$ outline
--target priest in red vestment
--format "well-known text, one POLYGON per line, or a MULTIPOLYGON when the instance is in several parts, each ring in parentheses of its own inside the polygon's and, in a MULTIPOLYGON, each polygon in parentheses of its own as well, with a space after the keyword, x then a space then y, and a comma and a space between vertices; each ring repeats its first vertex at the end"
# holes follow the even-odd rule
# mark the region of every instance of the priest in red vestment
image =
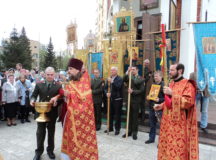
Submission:
POLYGON ((157 110, 163 109, 163 114, 161 122, 160 131, 158 150, 158 160, 199 160, 198 141, 198 132, 197 123, 195 102, 196 88, 193 82, 183 78, 184 68, 184 64, 175 64, 170 66, 170 72, 169 70, 170 77, 173 81, 170 83, 169 87, 164 87, 164 92, 166 95, 165 102, 161 104, 154 107, 156 111, 157 110))
POLYGON ((69 84, 65 86, 64 94, 67 99, 67 110, 63 127, 62 149, 62 160, 98 160, 98 152, 96 134, 95 123, 93 103, 92 98, 92 94, 90 82, 90 78, 87 72, 82 71, 83 62, 77 59, 72 58, 69 62, 68 67, 68 71, 70 74, 70 80, 69 84))

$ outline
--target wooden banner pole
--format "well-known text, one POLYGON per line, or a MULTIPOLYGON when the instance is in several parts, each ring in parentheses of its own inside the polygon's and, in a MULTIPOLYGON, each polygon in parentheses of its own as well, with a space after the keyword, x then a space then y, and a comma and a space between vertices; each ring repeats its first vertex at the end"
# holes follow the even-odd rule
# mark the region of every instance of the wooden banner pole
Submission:
MULTIPOLYGON (((110 122, 110 97, 107 97, 107 133, 109 136, 109 130, 110 124, 109 126, 110 122)), ((110 78, 110 57, 112 50, 110 46, 108 50, 109 50, 109 67, 108 74, 108 78, 110 78)), ((108 94, 109 92, 111 96, 111 83, 112 82, 108 81, 108 94)))
MULTIPOLYGON (((126 139, 128 137, 129 125, 130 110, 131 95, 132 94, 128 92, 128 97, 127 112, 127 120, 126 125, 127 123, 126 128, 126 139)), ((132 55, 131 56, 130 54, 132 54, 132 35, 131 36, 131 42, 130 53, 129 51, 130 58, 130 64, 129 66, 131 69, 132 65, 132 55)), ((131 89, 131 78, 132 76, 131 71, 127 74, 129 74, 129 84, 128 89, 131 89)))

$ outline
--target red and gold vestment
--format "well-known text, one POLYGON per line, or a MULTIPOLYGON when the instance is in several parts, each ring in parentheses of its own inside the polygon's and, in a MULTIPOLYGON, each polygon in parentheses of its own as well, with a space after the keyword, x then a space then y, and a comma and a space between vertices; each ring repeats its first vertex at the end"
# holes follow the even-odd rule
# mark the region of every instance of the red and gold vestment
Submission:
POLYGON ((80 81, 70 81, 68 85, 66 86, 66 90, 70 93, 67 98, 68 103, 67 106, 67 111, 64 124, 63 131, 62 148, 62 152, 66 154, 73 160, 98 160, 98 152, 96 134, 93 103, 90 83, 90 79, 86 71, 81 77, 80 81))
POLYGON ((183 79, 177 82, 171 82, 169 87, 172 89, 172 98, 171 96, 172 103, 171 110, 163 102, 163 114, 161 122, 160 131, 158 150, 158 160, 199 160, 198 145, 198 133, 196 113, 195 100, 196 93, 196 89, 191 81, 185 80, 187 79, 183 79))

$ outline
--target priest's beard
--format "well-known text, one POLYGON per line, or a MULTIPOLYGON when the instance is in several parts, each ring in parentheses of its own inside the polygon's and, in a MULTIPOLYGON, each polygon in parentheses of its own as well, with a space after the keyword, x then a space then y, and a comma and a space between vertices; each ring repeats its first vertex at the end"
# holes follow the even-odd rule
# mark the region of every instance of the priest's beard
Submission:
POLYGON ((79 72, 75 75, 70 75, 70 80, 77 81, 79 81, 82 76, 82 74, 83 73, 79 72))
POLYGON ((173 79, 175 79, 179 77, 179 75, 177 71, 176 74, 171 76, 170 78, 173 79))

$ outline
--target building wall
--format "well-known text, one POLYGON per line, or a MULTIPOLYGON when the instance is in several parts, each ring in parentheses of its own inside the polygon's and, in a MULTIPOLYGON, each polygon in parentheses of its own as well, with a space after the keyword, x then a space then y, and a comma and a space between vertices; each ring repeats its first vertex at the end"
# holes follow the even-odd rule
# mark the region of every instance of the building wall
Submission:
POLYGON ((30 46, 32 57, 32 68, 40 67, 39 66, 39 57, 40 47, 40 43, 38 41, 30 40, 30 46))
POLYGON ((168 0, 162 0, 160 1, 160 5, 161 19, 161 24, 165 24, 167 27, 168 30, 169 26, 168 28, 169 24, 169 18, 170 4, 168 0))
POLYGON ((207 10, 207 21, 216 21, 216 10, 215 12, 216 6, 216 0, 202 0, 202 4, 201 15, 201 21, 205 21, 206 12, 207 10))
POLYGON ((141 17, 142 16, 144 12, 148 12, 150 14, 156 14, 160 13, 161 4, 161 0, 159 0, 159 3, 158 8, 156 8, 148 9, 147 11, 141 10, 140 9, 140 0, 133 0, 133 1, 132 5, 135 16, 136 17, 141 17))
POLYGON ((193 28, 192 24, 188 24, 188 22, 195 22, 197 17, 197 0, 182 0, 182 7, 181 24, 181 28, 184 30, 181 30, 180 49, 180 59, 179 61, 185 65, 185 70, 184 77, 189 78, 190 73, 194 71, 195 57, 195 48, 193 32, 193 28))
POLYGON ((101 51, 102 49, 102 42, 104 38, 104 35, 107 31, 107 0, 97 0, 97 14, 98 14, 96 22, 96 31, 95 29, 96 37, 96 42, 97 40, 96 45, 97 51, 101 51))

